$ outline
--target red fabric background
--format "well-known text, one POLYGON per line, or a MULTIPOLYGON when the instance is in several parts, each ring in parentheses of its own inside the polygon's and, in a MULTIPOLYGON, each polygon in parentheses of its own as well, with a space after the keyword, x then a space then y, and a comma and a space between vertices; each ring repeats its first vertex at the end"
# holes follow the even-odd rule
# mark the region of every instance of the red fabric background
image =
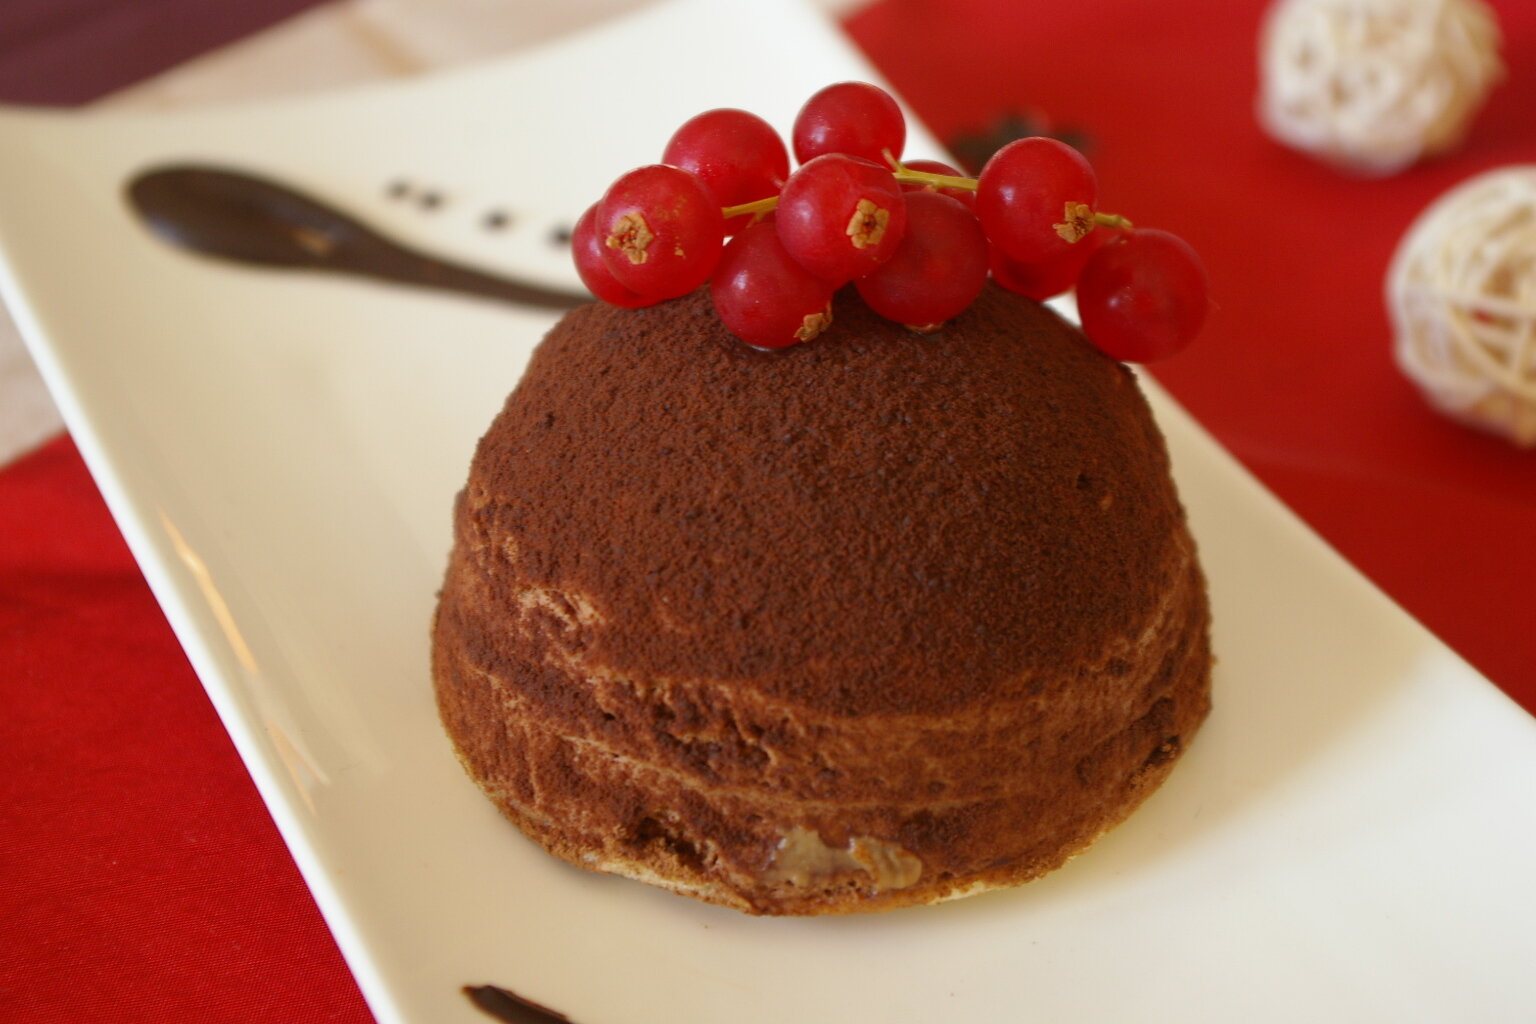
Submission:
POLYGON ((0 474, 0 657, 4 705, 0 721, 0 1020, 8 1022, 367 1021, 372 1019, 283 843, 71 443, 63 437, 0 474))
POLYGON ((1409 223, 1436 196, 1473 173, 1512 163, 1536 163, 1536 5, 1524 0, 1493 0, 1507 39, 1503 55, 1509 71, 1460 152, 1385 181, 1350 178, 1270 142, 1253 117, 1261 0, 1117 0, 1094 3, 1008 3, 1001 0, 885 0, 854 14, 849 30, 941 139, 972 130, 1001 108, 1037 109, 1059 126, 1087 132, 1105 207, 1185 236, 1209 265, 1216 310, 1195 349, 1155 368, 1155 375, 1245 464, 1361 570, 1528 709, 1536 709, 1536 632, 1531 628, 1536 572, 1536 454, 1463 428, 1433 413, 1393 365, 1382 290, 1388 260, 1409 223))
MULTIPOLYGON (((1536 6, 1522 0, 1494 0, 1507 32, 1510 75, 1463 152, 1388 181, 1354 181, 1277 147, 1259 134, 1252 116, 1259 0, 1104 0, 1090 5, 987 0, 883 0, 850 18, 850 31, 942 139, 984 127, 1010 108, 1032 109, 1089 134, 1108 208, 1188 236, 1209 262, 1218 309, 1198 346, 1156 373, 1226 445, 1360 568, 1515 697, 1536 709, 1536 642, 1526 594, 1536 576, 1536 457, 1451 424, 1430 412, 1391 366, 1380 287, 1388 256, 1414 213, 1451 184, 1481 169, 1536 157, 1536 6)), ((0 472, 0 1016, 5 1022, 365 1021, 371 1018, 292 862, 68 440, 62 439, 0 472)), ((22 1, 0 8, 0 99, 57 102, 81 100, 303 5, 297 1, 239 0, 201 5, 106 0, 22 1), (149 49, 106 45, 103 27, 136 21, 144 34, 173 9, 182 25, 149 49)))

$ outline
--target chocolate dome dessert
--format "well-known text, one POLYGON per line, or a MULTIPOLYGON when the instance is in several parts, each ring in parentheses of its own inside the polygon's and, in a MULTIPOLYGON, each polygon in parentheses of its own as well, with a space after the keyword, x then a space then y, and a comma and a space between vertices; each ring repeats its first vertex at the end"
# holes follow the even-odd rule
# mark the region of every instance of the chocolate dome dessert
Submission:
POLYGON ((1208 610, 1204 582, 1171 479, 1164 444, 1132 375, 1036 302, 993 287, 940 332, 922 336, 877 317, 844 289, 830 330, 812 344, 760 353, 731 338, 712 311, 707 291, 636 311, 597 304, 576 309, 550 332, 480 445, 455 511, 455 542, 434 626, 433 669, 442 719, 469 773, 513 822, 557 857, 756 914, 847 913, 927 903, 1027 881, 1057 867, 1131 812, 1167 775, 1209 709, 1208 610))

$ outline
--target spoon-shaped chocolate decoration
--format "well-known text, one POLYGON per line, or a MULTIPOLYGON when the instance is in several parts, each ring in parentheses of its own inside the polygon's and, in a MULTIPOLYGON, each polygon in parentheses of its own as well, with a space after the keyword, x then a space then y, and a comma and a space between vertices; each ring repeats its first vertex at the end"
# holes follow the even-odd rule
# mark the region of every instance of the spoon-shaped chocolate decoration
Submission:
POLYGON ((570 1024, 570 1019, 564 1014, 527 999, 509 990, 492 985, 464 986, 463 992, 475 1006, 496 1019, 511 1024, 570 1024))
POLYGON ((491 274, 433 257, 392 241, 348 214, 270 179, 210 166, 176 165, 153 168, 133 177, 126 190, 129 203, 156 236, 174 245, 206 255, 265 266, 331 271, 448 290, 545 308, 566 309, 591 300, 589 295, 555 290, 491 274))

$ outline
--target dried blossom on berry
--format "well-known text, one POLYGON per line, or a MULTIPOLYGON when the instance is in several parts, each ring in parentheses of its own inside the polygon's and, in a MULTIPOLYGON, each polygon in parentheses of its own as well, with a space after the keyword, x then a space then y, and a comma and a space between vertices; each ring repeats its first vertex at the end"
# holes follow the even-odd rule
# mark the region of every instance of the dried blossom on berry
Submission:
POLYGON ((617 218, 605 239, 606 246, 619 252, 633 264, 640 264, 646 261, 648 247, 655 237, 642 215, 630 213, 617 218))
POLYGON ((1074 243, 1082 239, 1092 231, 1095 225, 1093 208, 1085 203, 1066 201, 1064 205, 1064 221, 1052 225, 1058 236, 1069 243, 1074 243))
POLYGON ((833 314, 829 304, 823 311, 808 315, 803 319, 801 327, 794 332, 794 338, 803 343, 814 339, 830 327, 833 321, 833 314))
POLYGON ((890 219, 890 213, 888 209, 881 207, 868 198, 861 198, 857 203, 854 214, 847 227, 846 232, 855 248, 862 249, 878 245, 883 238, 890 219))

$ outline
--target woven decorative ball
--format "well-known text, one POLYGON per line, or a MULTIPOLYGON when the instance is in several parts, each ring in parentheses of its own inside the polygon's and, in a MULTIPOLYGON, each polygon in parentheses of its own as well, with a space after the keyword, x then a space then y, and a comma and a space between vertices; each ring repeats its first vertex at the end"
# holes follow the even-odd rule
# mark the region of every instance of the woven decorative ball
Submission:
POLYGON ((1268 132, 1283 143, 1360 174, 1387 176, 1425 157, 1455 148, 1504 69, 1499 58, 1500 32, 1494 13, 1479 0, 1278 0, 1269 9, 1260 39, 1261 81, 1258 116, 1268 132))
POLYGON ((1431 204, 1412 225, 1400 243, 1387 277, 1387 301, 1395 332, 1395 357, 1403 372, 1419 386, 1434 407, 1459 420, 1502 435, 1522 447, 1536 447, 1536 165, 1520 165, 1484 173, 1455 187, 1431 204))

